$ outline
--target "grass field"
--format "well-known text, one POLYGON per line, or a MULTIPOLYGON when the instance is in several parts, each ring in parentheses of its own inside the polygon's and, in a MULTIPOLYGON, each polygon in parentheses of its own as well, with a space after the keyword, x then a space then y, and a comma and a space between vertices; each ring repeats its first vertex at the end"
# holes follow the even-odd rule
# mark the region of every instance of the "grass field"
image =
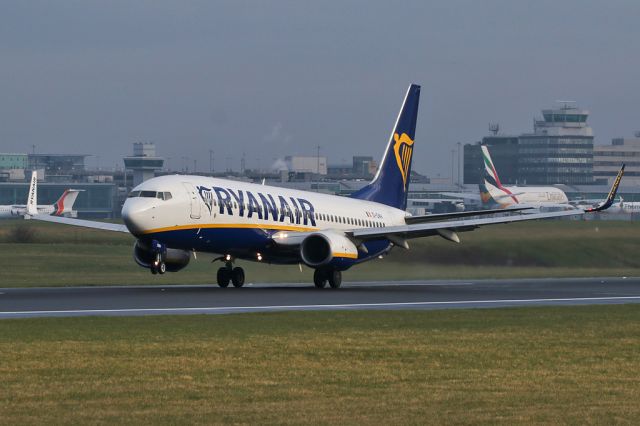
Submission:
MULTIPOLYGON (((355 267, 343 274, 346 281, 369 280, 396 280, 419 279, 600 276, 640 276, 640 258, 637 254, 638 241, 640 241, 640 222, 611 222, 547 221, 529 223, 493 226, 462 234, 462 244, 454 244, 437 237, 428 238, 411 241, 411 250, 395 249, 386 258, 355 267)), ((135 264, 132 258, 133 237, 129 235, 35 222, 0 221, 0 286, 28 286, 130 284, 172 284, 213 283, 217 266, 210 264, 211 256, 202 254, 180 273, 155 276, 135 264), (12 243, 14 230, 19 226, 29 227, 31 236, 29 243, 12 243)), ((246 262, 240 262, 247 272, 248 282, 312 282, 312 271, 307 268, 300 272, 298 266, 275 266, 246 262)))
POLYGON ((48 423, 59 424, 110 423, 334 423, 430 423, 445 424, 492 423, 511 424, 515 422, 587 424, 636 423, 640 415, 640 305, 435 311, 319 312, 163 317, 0 320, 0 424, 48 423))

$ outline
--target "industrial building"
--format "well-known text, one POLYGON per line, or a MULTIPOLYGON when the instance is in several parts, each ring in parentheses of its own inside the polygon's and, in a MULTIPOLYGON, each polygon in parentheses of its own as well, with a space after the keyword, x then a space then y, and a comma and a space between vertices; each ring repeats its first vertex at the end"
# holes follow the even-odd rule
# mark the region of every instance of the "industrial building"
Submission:
POLYGON ((631 184, 640 185, 640 132, 637 132, 634 138, 613 138, 611 145, 598 145, 594 146, 593 168, 594 178, 597 183, 610 184, 615 178, 621 163, 626 163, 624 179, 624 183, 631 184))
POLYGON ((285 159, 286 166, 289 172, 298 173, 310 173, 320 175, 327 175, 327 158, 323 156, 286 156, 285 159))

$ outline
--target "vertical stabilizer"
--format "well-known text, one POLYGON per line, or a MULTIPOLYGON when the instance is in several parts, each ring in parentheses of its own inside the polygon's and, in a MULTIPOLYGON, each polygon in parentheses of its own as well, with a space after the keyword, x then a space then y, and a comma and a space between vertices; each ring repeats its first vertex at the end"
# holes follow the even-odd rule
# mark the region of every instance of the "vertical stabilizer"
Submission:
POLYGON ((60 215, 73 213, 73 206, 80 191, 75 189, 67 189, 57 201, 54 205, 54 211, 50 214, 54 215, 61 216, 60 215))
POLYGON ((408 89, 384 154, 375 177, 368 185, 351 195, 354 198, 377 202, 401 209, 406 209, 408 187, 410 179, 412 159, 420 93, 421 87, 412 83, 408 89))
POLYGON ((487 145, 481 145, 482 156, 484 168, 482 182, 478 185, 483 206, 490 208, 502 207, 503 208, 519 203, 518 197, 507 188, 502 185, 488 149, 487 145))
POLYGON ((33 216, 38 214, 37 205, 37 172, 34 170, 32 173, 30 186, 29 189, 26 210, 27 215, 33 216))

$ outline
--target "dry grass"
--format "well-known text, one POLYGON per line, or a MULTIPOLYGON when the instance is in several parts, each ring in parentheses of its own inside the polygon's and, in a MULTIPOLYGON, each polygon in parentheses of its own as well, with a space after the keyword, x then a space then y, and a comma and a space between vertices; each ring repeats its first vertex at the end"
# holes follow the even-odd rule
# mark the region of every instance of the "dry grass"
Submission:
POLYGON ((640 305, 569 308, 540 308, 460 311, 346 312, 292 313, 213 316, 10 320, 0 322, 0 411, 3 423, 371 423, 587 423, 634 423, 640 416, 640 305))

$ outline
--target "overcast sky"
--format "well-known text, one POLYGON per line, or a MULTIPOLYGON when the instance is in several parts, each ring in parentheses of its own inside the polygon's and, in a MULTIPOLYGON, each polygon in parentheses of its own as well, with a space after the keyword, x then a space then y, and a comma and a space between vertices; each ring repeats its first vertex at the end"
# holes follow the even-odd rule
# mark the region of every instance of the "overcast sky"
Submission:
MULTIPOLYGON (((130 154, 134 141, 154 141, 159 155, 171 158, 171 167, 180 168, 183 157, 198 158, 198 170, 209 170, 209 149, 215 152, 215 169, 238 168, 244 151, 247 167, 267 167, 285 155, 315 155, 317 144, 331 164, 349 162, 353 155, 381 156, 408 83, 423 85, 413 169, 432 176, 450 174, 451 149, 459 142, 470 143, 486 135, 488 122, 499 122, 505 134, 532 131, 532 118, 559 100, 574 100, 591 111, 590 121, 599 144, 610 143, 611 137, 630 136, 640 128, 640 1, 414 1, 392 2, 364 1, 227 1, 33 1, 19 0, 0 2, 0 152, 30 152, 34 143, 38 152, 59 153, 78 152, 99 156, 102 167, 122 166, 121 156, 130 154)), ((87 160, 89 167, 97 164, 97 156, 87 160)))

